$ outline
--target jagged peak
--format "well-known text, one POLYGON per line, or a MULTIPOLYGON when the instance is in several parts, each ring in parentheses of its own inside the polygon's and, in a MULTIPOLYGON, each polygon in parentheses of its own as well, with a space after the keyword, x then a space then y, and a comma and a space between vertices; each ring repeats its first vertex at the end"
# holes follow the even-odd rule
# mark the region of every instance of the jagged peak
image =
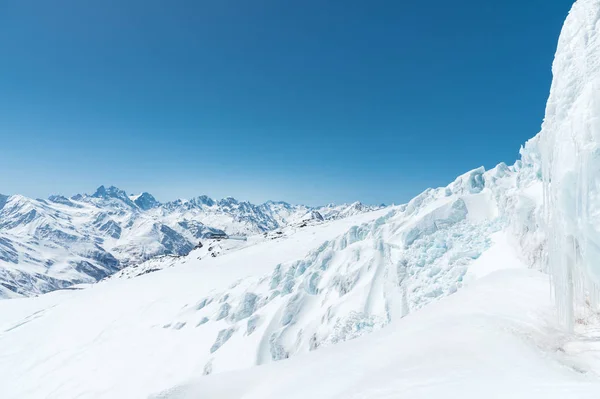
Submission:
POLYGON ((196 205, 200 205, 213 206, 216 204, 216 201, 210 197, 206 195, 201 195, 199 196, 194 198, 189 202, 191 202, 196 205))
POLYGON ((84 195, 86 196, 75 196, 70 199, 75 200, 84 200, 86 197, 91 198, 108 200, 109 199, 115 199, 120 201, 131 207, 137 208, 136 204, 132 201, 126 191, 120 189, 114 186, 105 187, 104 185, 100 185, 95 192, 95 193, 90 196, 84 195))
POLYGON ((236 199, 234 197, 228 196, 218 201, 218 204, 221 205, 236 205, 241 203, 236 199))
POLYGON ((129 198, 126 192, 114 186, 110 186, 107 188, 103 185, 101 185, 91 197, 100 198, 113 197, 117 198, 121 198, 125 197, 129 198))
POLYGON ((160 205, 160 201, 159 203, 154 196, 147 192, 143 192, 140 194, 129 197, 140 209, 144 210, 148 210, 156 207, 160 205))
POLYGON ((301 219, 302 221, 315 220, 320 221, 324 221, 324 217, 321 214, 321 213, 316 210, 311 210, 305 214, 301 219))
POLYGON ((269 200, 265 202, 264 201, 263 205, 278 205, 291 206, 291 204, 287 202, 283 201, 279 201, 269 200))
POLYGON ((107 195, 107 193, 106 189, 104 185, 101 185, 96 189, 95 193, 90 196, 95 197, 102 197, 107 195))
POLYGON ((271 213, 275 212, 276 213, 283 209, 289 212, 296 210, 303 209, 311 209, 311 207, 300 205, 292 205, 286 202, 282 201, 276 201, 268 200, 257 207, 263 211, 271 213))

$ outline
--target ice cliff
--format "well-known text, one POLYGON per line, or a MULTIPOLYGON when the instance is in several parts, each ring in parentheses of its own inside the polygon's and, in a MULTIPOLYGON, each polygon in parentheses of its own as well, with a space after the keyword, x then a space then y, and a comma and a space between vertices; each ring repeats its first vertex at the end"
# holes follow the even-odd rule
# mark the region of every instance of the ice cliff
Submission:
POLYGON ((598 306, 598 284, 600 280, 600 130, 600 0, 579 0, 574 5, 563 27, 553 65, 553 80, 541 133, 527 144, 529 148, 539 147, 542 163, 544 195, 545 229, 548 239, 547 253, 549 270, 553 279, 560 318, 568 328, 572 328, 577 318, 583 317, 586 308, 598 306))

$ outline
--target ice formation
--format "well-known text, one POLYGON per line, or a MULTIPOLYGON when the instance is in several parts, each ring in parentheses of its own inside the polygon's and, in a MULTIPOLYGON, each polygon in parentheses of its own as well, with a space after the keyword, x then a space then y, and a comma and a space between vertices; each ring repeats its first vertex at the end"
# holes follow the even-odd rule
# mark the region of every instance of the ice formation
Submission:
MULTIPOLYGON (((447 186, 426 191, 405 205, 394 207, 368 223, 352 226, 343 234, 324 242, 300 259, 277 264, 267 273, 238 280, 226 290, 198 298, 195 306, 183 310, 171 324, 185 320, 188 326, 197 326, 215 338, 216 344, 209 349, 212 373, 225 371, 231 367, 225 359, 241 350, 257 354, 247 359, 248 365, 269 363, 368 334, 459 290, 464 284, 470 267, 494 242, 494 236, 510 223, 509 215, 523 213, 513 224, 518 225, 528 222, 539 208, 541 195, 531 199, 521 189, 513 190, 518 178, 526 189, 541 184, 541 179, 536 179, 536 162, 521 162, 516 166, 501 165, 489 171, 479 168, 466 173, 447 186)), ((529 237, 537 231, 535 218, 520 243, 525 248, 536 248, 529 237)))
MULTIPOLYGON (((32 392, 41 397, 130 397, 179 384, 182 376, 214 374, 247 368, 246 374, 231 373, 205 378, 194 397, 241 397, 221 394, 223 388, 241 391, 248 397, 333 396, 323 388, 339 389, 337 397, 390 397, 483 397, 495 391, 497 397, 598 398, 600 389, 587 374, 598 350, 597 340, 564 343, 564 334, 555 328, 554 308, 549 298, 547 278, 533 269, 548 269, 552 276, 560 318, 567 327, 600 320, 585 313, 598 306, 600 227, 600 149, 600 107, 595 99, 598 86, 600 0, 578 0, 564 25, 553 68, 554 78, 542 131, 521 149, 521 159, 511 166, 501 164, 486 172, 482 167, 466 173, 444 188, 428 189, 406 204, 343 219, 329 217, 326 207, 318 210, 328 222, 310 225, 287 234, 276 234, 216 258, 201 259, 196 253, 173 260, 155 260, 147 269, 165 269, 158 273, 130 273, 131 279, 111 279, 85 290, 60 292, 20 301, 0 301, 0 376, 8 397, 21 398, 32 392), (342 346, 336 345, 384 328, 380 332, 342 346), (98 363, 112 365, 117 355, 122 367, 97 367, 98 363), (215 391, 202 384, 218 381, 215 391)), ((14 250, 0 239, 0 254, 12 259, 14 250)), ((352 212, 363 209, 358 203, 352 212)))
POLYGON ((600 0, 579 0, 574 5, 563 27, 553 65, 553 81, 541 133, 528 143, 529 147, 539 146, 542 163, 544 187, 544 205, 548 243, 547 249, 549 270, 552 275, 560 319, 571 330, 584 308, 598 306, 598 285, 600 277, 600 104, 598 100, 600 85, 600 0))

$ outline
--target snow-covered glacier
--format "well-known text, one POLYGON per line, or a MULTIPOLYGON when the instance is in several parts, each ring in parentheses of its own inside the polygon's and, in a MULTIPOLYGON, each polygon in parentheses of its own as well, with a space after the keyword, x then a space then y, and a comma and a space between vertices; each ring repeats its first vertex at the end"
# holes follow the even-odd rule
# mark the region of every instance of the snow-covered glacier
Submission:
POLYGON ((163 328, 172 329, 182 324, 213 331, 213 345, 207 353, 205 374, 247 366, 266 364, 354 338, 379 329, 459 290, 483 274, 482 267, 471 268, 487 250, 499 242, 516 248, 518 263, 539 267, 543 266, 544 235, 540 234, 542 186, 539 165, 525 155, 526 162, 520 161, 513 166, 500 165, 489 171, 479 168, 462 175, 446 187, 427 190, 407 204, 393 208, 384 215, 366 224, 354 226, 342 235, 321 244, 302 259, 278 264, 268 273, 238 280, 226 290, 199 297, 195 305, 187 307, 172 319, 164 320, 163 328), (236 353, 236 362, 230 361, 236 353))
MULTIPOLYGON (((58 291, 38 297, 0 302, 0 373, 7 397, 73 397, 84 394, 93 397, 145 397, 198 376, 218 376, 230 371, 267 367, 321 353, 399 328, 436 304, 480 286, 480 280, 500 269, 543 265, 545 238, 541 231, 542 179, 537 154, 523 149, 523 159, 512 166, 502 164, 487 172, 481 167, 466 173, 445 187, 427 190, 406 204, 307 226, 267 240, 252 242, 217 257, 205 256, 205 248, 198 248, 185 257, 151 260, 147 268, 164 270, 148 273, 125 270, 118 274, 133 277, 109 279, 78 291, 58 291)), ((227 397, 221 390, 212 394, 202 386, 191 397, 227 397)), ((472 334, 472 325, 466 324, 463 336, 472 334)), ((473 308, 454 309, 459 315, 473 308)), ((450 325, 438 328, 442 334, 450 325)), ((476 302, 487 296, 482 292, 476 302)), ((476 310, 484 313, 498 310, 476 310)))
MULTIPOLYGON (((356 205, 347 218, 325 217, 318 223, 306 223, 306 215, 297 220, 306 227, 275 234, 212 257, 207 248, 196 248, 184 257, 152 260, 139 270, 125 269, 119 276, 78 291, 58 291, 35 298, 0 301, 0 380, 6 398, 124 397, 195 398, 420 398, 427 397, 600 398, 600 314, 597 300, 599 269, 597 265, 598 227, 597 119, 596 94, 600 0, 578 0, 564 24, 553 68, 554 77, 541 132, 521 147, 521 157, 512 165, 501 164, 492 169, 475 168, 444 187, 426 190, 406 204, 364 213, 356 205)), ((135 198, 146 208, 153 208, 148 198, 135 198)))

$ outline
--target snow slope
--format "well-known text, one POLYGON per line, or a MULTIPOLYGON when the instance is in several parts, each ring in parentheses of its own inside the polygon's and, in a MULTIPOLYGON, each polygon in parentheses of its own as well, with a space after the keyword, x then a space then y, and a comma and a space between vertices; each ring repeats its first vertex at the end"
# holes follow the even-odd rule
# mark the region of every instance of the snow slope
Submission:
MULTIPOLYGON (((427 190, 405 205, 299 228, 283 229, 281 237, 248 243, 217 258, 201 256, 198 249, 186 257, 153 260, 152 268, 165 269, 150 273, 131 273, 125 278, 114 278, 78 291, 58 291, 41 297, 0 302, 0 374, 7 397, 144 397, 204 374, 213 374, 271 364, 279 364, 281 360, 311 355, 332 346, 383 329, 459 291, 494 269, 538 259, 517 248, 536 248, 536 217, 541 201, 541 183, 535 163, 521 162, 509 167, 503 164, 491 170, 476 169, 460 176, 447 187, 427 190), (505 242, 501 250, 492 250, 497 242, 505 242)), ((491 320, 489 330, 498 327, 491 320)))
MULTIPOLYGON (((324 397, 328 398, 453 397, 591 398, 599 396, 600 342, 598 287, 600 272, 597 264, 599 240, 598 211, 600 204, 597 200, 599 139, 598 106, 600 0, 578 0, 565 23, 553 67, 554 78, 542 132, 522 148, 522 159, 509 172, 516 174, 512 185, 504 176, 498 180, 503 187, 492 189, 504 232, 492 235, 497 241, 504 233, 507 245, 496 244, 471 265, 463 280, 469 287, 418 312, 408 315, 381 332, 348 344, 298 357, 279 364, 208 377, 162 392, 161 398, 217 397, 226 398, 324 397), (515 267, 524 260, 527 265, 551 271, 558 308, 553 308, 544 276, 534 270, 525 271, 515 267), (569 329, 559 329, 558 319, 569 329), (513 248, 516 256, 508 255, 513 248)), ((454 204, 451 211, 437 209, 429 219, 419 221, 418 233, 425 232, 428 237, 437 230, 440 217, 444 224, 457 219, 454 204)), ((404 238, 412 239, 412 229, 404 238)), ((485 178, 485 188, 492 188, 485 178)))
MULTIPOLYGON (((555 77, 542 133, 525 144, 515 165, 473 169, 445 187, 427 190, 405 205, 363 214, 357 206, 347 212, 356 215, 337 220, 346 213, 317 210, 324 222, 312 211, 254 241, 250 240, 218 257, 207 256, 209 248, 200 248, 181 258, 160 258, 89 287, 77 287, 37 297, 0 302, 0 382, 5 398, 143 398, 152 395, 161 398, 427 398, 431 397, 600 398, 600 316, 591 291, 577 285, 594 281, 595 199, 595 117, 594 107, 577 105, 593 103, 588 83, 595 81, 596 34, 600 28, 600 0, 578 0, 565 24, 554 68, 555 77), (575 288, 583 298, 568 324, 573 330, 563 330, 556 310, 545 271, 553 272, 560 304, 576 302, 575 288), (584 121, 583 129, 562 129, 584 121)), ((158 209, 148 197, 122 199, 151 210, 158 209)), ((184 205, 176 217, 186 217, 188 210, 184 205)), ((223 205, 238 209, 230 200, 223 205)))
POLYGON ((0 381, 2 388, 2 398, 71 398, 78 397, 133 398, 142 397, 202 372, 210 354, 209 350, 216 337, 212 329, 195 328, 195 324, 181 325, 178 318, 185 309, 193 309, 205 297, 216 291, 224 291, 234 282, 249 276, 270 273, 277 264, 300 258, 324 241, 335 237, 354 225, 380 217, 388 211, 382 210, 301 229, 286 239, 264 241, 218 257, 199 260, 193 258, 185 259, 176 267, 130 279, 111 279, 81 290, 61 290, 37 297, 0 301, 0 381))
POLYGON ((274 364, 205 377, 165 391, 154 397, 165 399, 217 398, 221 399, 332 398, 354 399, 359 398, 379 399, 386 398, 528 398, 597 398, 600 394, 600 380, 576 367, 568 356, 560 350, 563 337, 555 328, 554 308, 549 296, 547 277, 532 270, 515 269, 494 272, 454 295, 393 323, 387 328, 371 335, 274 364))
POLYGON ((75 284, 95 282, 129 265, 135 265, 153 257, 164 255, 186 255, 209 234, 223 232, 236 235, 259 234, 300 222, 308 215, 317 215, 322 220, 331 220, 377 209, 357 203, 348 205, 321 207, 327 216, 322 218, 317 208, 270 201, 259 206, 229 198, 217 201, 205 196, 162 204, 147 193, 131 196, 117 188, 100 186, 93 195, 77 195, 71 198, 52 196, 47 200, 35 200, 18 195, 0 197, 0 298, 35 295, 75 284))

